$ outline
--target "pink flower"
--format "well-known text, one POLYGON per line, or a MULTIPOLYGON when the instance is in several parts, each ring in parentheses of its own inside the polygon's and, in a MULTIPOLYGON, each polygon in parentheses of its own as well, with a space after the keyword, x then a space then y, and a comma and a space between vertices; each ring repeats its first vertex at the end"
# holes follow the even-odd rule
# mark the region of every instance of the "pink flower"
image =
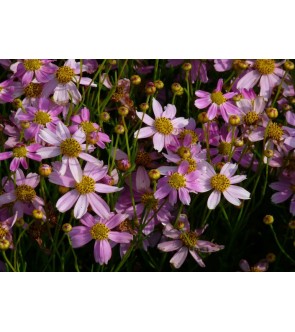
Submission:
POLYGON ((18 213, 16 212, 13 216, 3 221, 0 221, 0 240, 6 239, 7 240, 10 242, 10 247, 12 250, 13 246, 13 241, 12 232, 12 228, 15 223, 17 219, 18 213))
POLYGON ((14 99, 14 88, 13 83, 11 80, 7 80, 0 83, 0 104, 3 103, 12 102, 14 99))
POLYGON ((265 259, 260 260, 259 262, 254 265, 255 266, 250 267, 249 263, 244 259, 242 259, 239 263, 239 265, 242 271, 245 272, 266 272, 268 269, 269 265, 267 260, 265 259))
POLYGON ((200 240, 199 238, 203 233, 208 226, 203 227, 202 229, 198 229, 194 231, 190 231, 190 226, 186 215, 181 215, 176 228, 171 225, 172 224, 167 224, 163 232, 163 235, 173 240, 165 241, 158 244, 158 249, 165 252, 177 251, 169 262, 177 269, 180 268, 184 262, 189 252, 201 268, 206 266, 205 265, 202 259, 199 255, 198 252, 204 253, 215 252, 223 249, 225 247, 222 245, 218 245, 208 241, 200 240))
POLYGON ((278 204, 283 202, 291 198, 290 208, 289 210, 290 212, 294 217, 295 213, 295 180, 294 173, 289 176, 281 175, 278 182, 274 182, 269 185, 272 189, 277 191, 278 192, 272 195, 271 199, 273 203, 278 204))
POLYGON ((15 171, 20 167, 20 163, 22 165, 24 169, 28 169, 28 167, 27 158, 38 161, 39 163, 42 159, 41 156, 36 153, 36 152, 41 146, 38 144, 31 144, 26 146, 25 144, 19 143, 18 144, 14 146, 12 151, 9 151, 0 153, 0 161, 3 160, 10 159, 8 158, 13 158, 13 159, 10 165, 10 170, 14 172, 15 171))
MULTIPOLYGON (((76 181, 69 173, 62 176, 57 172, 51 173, 49 177, 50 182, 51 182, 64 187, 73 188, 73 190, 69 191, 58 200, 56 206, 60 212, 65 212, 72 208, 75 203, 74 212, 74 216, 77 220, 84 216, 87 211, 89 204, 94 212, 103 218, 107 218, 110 214, 110 210, 108 204, 95 192, 102 193, 114 193, 123 189, 101 183, 96 183, 99 181, 107 174, 108 170, 106 166, 104 167, 91 163, 87 163, 82 174, 82 178, 80 181, 76 181)), ((57 171, 57 163, 55 163, 55 168, 57 171)))
POLYGON ((41 198, 37 196, 35 189, 39 183, 40 179, 39 175, 35 173, 29 173, 26 177, 21 169, 17 169, 15 174, 16 178, 16 188, 12 180, 4 180, 5 185, 4 186, 5 193, 0 196, 0 207, 5 204, 13 203, 13 213, 18 213, 18 218, 22 218, 24 214, 31 215, 32 211, 35 209, 41 210, 45 217, 45 212, 43 208, 44 202, 41 198))
POLYGON ((101 265, 103 264, 107 264, 110 259, 112 255, 112 247, 117 243, 128 243, 132 240, 133 236, 126 232, 122 232, 112 231, 112 229, 116 227, 124 221, 128 216, 124 214, 112 214, 107 218, 103 219, 94 217, 87 212, 81 220, 82 226, 73 227, 72 231, 69 233, 72 243, 73 248, 78 248, 83 246, 89 242, 93 239, 95 240, 94 249, 94 255, 95 261, 101 265))
POLYGON ((219 174, 217 174, 212 166, 208 162, 207 165, 202 175, 198 180, 199 184, 198 189, 199 192, 206 192, 212 189, 214 190, 210 195, 208 199, 207 205, 209 209, 215 209, 219 203, 221 198, 222 193, 227 201, 234 205, 238 206, 242 203, 239 199, 250 199, 250 193, 243 188, 233 185, 246 179, 246 175, 239 175, 233 176, 237 170, 238 166, 237 164, 226 163, 222 168, 219 174))
POLYGON ((271 95, 272 91, 275 86, 280 84, 282 78, 285 72, 283 69, 279 68, 284 62, 284 61, 277 63, 273 60, 267 59, 259 59, 255 61, 247 61, 251 66, 250 70, 238 81, 237 85, 237 89, 241 90, 242 89, 249 89, 254 87, 259 81, 260 87, 260 93, 259 95, 267 99, 269 99, 271 95))
POLYGON ((153 99, 153 111, 155 116, 155 120, 148 115, 144 113, 140 112, 136 112, 137 115, 143 122, 149 126, 142 128, 138 131, 135 132, 134 137, 139 139, 148 137, 153 136, 154 148, 160 152, 164 147, 173 142, 174 136, 178 134, 180 129, 184 127, 188 124, 188 120, 182 117, 178 118, 175 118, 176 112, 176 106, 169 104, 165 107, 164 113, 161 104, 155 99, 153 99))
POLYGON ((10 69, 15 73, 15 76, 19 78, 24 86, 26 86, 31 83, 35 76, 37 81, 41 83, 45 83, 52 79, 53 75, 58 68, 56 65, 52 64, 53 60, 27 59, 25 60, 20 60, 15 63, 11 65, 10 69))
POLYGON ((158 181, 157 190, 153 196, 157 199, 162 199, 169 195, 169 202, 171 205, 175 205, 177 201, 177 197, 178 195, 180 200, 184 205, 189 205, 191 200, 189 193, 191 192, 196 193, 198 192, 198 186, 197 179, 200 175, 200 172, 196 170, 189 173, 188 172, 190 164, 185 160, 177 167, 169 166, 165 167, 165 166, 159 168, 160 173, 167 175, 158 181))
POLYGON ((55 157, 62 154, 62 166, 60 170, 60 174, 64 175, 68 167, 69 168, 75 180, 79 183, 82 179, 82 170, 79 162, 77 158, 78 157, 90 162, 96 163, 97 159, 89 154, 82 151, 86 151, 86 144, 82 144, 86 139, 85 134, 81 129, 77 130, 71 137, 71 135, 69 130, 61 121, 57 123, 56 133, 55 134, 48 129, 42 129, 39 135, 42 139, 44 141, 54 146, 40 148, 37 153, 44 159, 49 158, 55 157))
POLYGON ((62 105, 67 104, 71 100, 75 105, 81 101, 81 95, 76 85, 78 83, 82 85, 90 85, 95 87, 97 85, 91 82, 91 78, 84 77, 80 77, 80 64, 72 60, 67 60, 63 66, 58 68, 56 72, 54 77, 48 82, 45 85, 42 92, 42 96, 47 97, 53 92, 53 99, 57 104, 62 105))
POLYGON ((196 96, 200 98, 195 100, 195 106, 200 109, 204 109, 210 105, 207 113, 209 121, 210 120, 214 119, 219 112, 221 114, 225 122, 228 122, 229 118, 229 115, 240 115, 240 109, 233 105, 229 100, 238 93, 234 92, 230 92, 223 94, 222 92, 223 80, 219 79, 217 84, 217 88, 211 93, 205 91, 199 90, 195 91, 196 96))

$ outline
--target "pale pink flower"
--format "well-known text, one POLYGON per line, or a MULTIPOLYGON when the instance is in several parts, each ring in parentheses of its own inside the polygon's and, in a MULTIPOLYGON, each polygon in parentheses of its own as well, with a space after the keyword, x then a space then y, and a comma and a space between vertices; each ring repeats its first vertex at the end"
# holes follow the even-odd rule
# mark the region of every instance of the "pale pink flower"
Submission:
POLYGON ((219 174, 217 174, 212 166, 208 162, 204 170, 202 174, 198 179, 199 185, 197 189, 200 192, 206 192, 213 189, 213 191, 210 195, 208 199, 207 205, 209 209, 215 209, 219 203, 221 198, 222 193, 227 201, 234 205, 239 206, 241 203, 240 199, 250 199, 250 193, 242 187, 237 186, 233 185, 246 179, 246 175, 239 175, 233 176, 238 168, 237 164, 226 163, 222 168, 219 174))
MULTIPOLYGON (((101 183, 97 183, 103 179, 109 170, 106 166, 102 167, 92 163, 87 163, 82 173, 82 179, 77 182, 69 172, 62 176, 57 172, 50 173, 49 181, 58 185, 70 188, 74 188, 62 196, 57 202, 56 207, 61 212, 65 212, 72 208, 74 204, 74 216, 77 220, 84 216, 87 211, 89 204, 93 211, 101 217, 106 218, 110 215, 110 209, 106 202, 96 193, 113 193, 124 189, 108 185, 101 183)), ((58 166, 62 166, 55 163, 55 169, 58 170, 58 166)))
POLYGON ((154 147, 157 151, 161 152, 163 148, 172 143, 175 135, 179 134, 179 129, 184 128, 188 124, 188 120, 182 117, 175 118, 176 112, 176 108, 173 104, 169 104, 164 108, 164 112, 159 102, 154 98, 153 101, 153 111, 156 119, 152 119, 149 115, 141 112, 136 112, 137 115, 148 127, 141 128, 140 130, 135 132, 134 137, 139 139, 153 136, 154 147))
MULTIPOLYGON (((86 151, 86 144, 84 144, 86 137, 84 132, 80 129, 76 131, 72 136, 69 130, 61 121, 57 123, 56 134, 46 128, 42 130, 39 134, 43 141, 48 143, 53 146, 39 148, 37 153, 44 159, 50 158, 62 155, 62 166, 59 172, 62 175, 64 175, 68 167, 69 168, 75 180, 79 183, 82 179, 82 170, 79 162, 78 157, 87 161, 95 163, 97 162, 97 158, 94 157, 89 154, 82 151, 86 151)), ((88 149, 94 148, 92 146, 88 146, 88 149)))
POLYGON ((239 265, 242 271, 245 272, 265 272, 268 270, 269 264, 267 260, 265 259, 260 260, 259 262, 254 265, 255 266, 250 267, 249 263, 245 259, 241 259, 243 260, 240 260, 239 265))

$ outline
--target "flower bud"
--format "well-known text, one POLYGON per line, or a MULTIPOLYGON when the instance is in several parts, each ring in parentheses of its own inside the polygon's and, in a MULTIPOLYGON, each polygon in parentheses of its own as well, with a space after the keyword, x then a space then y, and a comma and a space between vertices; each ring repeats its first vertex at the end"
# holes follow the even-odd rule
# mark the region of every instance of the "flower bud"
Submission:
POLYGON ((292 109, 292 106, 286 103, 285 102, 282 106, 283 111, 288 111, 292 109))
POLYGON ((266 149, 265 151, 264 149, 264 156, 268 158, 272 158, 274 154, 274 151, 270 149, 266 149))
POLYGON ((175 91, 175 95, 179 96, 183 95, 184 91, 183 87, 181 87, 176 93, 175 91))
POLYGON ((21 121, 20 124, 22 129, 28 129, 30 126, 30 122, 26 121, 21 121))
POLYGON ((16 99, 14 99, 12 104, 15 109, 23 108, 22 107, 22 100, 18 98, 16 99))
POLYGON ((216 168, 217 172, 220 172, 222 168, 225 164, 224 162, 219 162, 216 164, 216 168))
POLYGON ((173 93, 175 93, 181 90, 182 88, 180 84, 178 83, 174 83, 171 85, 171 89, 173 93))
POLYGON ((160 80, 156 80, 154 83, 157 89, 159 90, 164 88, 164 83, 160 80))
POLYGON ((209 120, 207 114, 207 112, 202 112, 198 114, 198 121, 203 124, 208 122, 209 120))
POLYGON ((139 85, 141 82, 141 77, 138 75, 132 75, 130 79, 131 83, 134 85, 139 85))
POLYGON ((15 225, 16 226, 20 228, 22 228, 24 226, 25 222, 23 218, 20 218, 16 220, 15 225))
POLYGON ((273 107, 268 108, 266 109, 266 113, 270 119, 274 119, 278 117, 278 110, 275 108, 273 107))
POLYGON ((124 133, 125 131, 124 126, 120 124, 116 125, 114 129, 115 133, 119 134, 119 135, 124 133))
POLYGON ((237 115, 231 115, 229 118, 229 122, 232 126, 236 126, 240 124, 241 120, 241 118, 237 115))
POLYGON ((60 186, 59 185, 58 190, 60 194, 64 194, 68 192, 69 190, 69 188, 68 187, 60 186))
POLYGON ((191 152, 189 148, 187 147, 182 146, 182 147, 179 148, 177 152, 177 153, 181 158, 186 159, 190 157, 191 157, 191 152))
POLYGON ((46 164, 41 164, 38 170, 40 175, 46 177, 48 177, 52 172, 52 167, 50 165, 46 164))
POLYGON ((156 87, 154 83, 152 82, 148 82, 145 87, 145 93, 148 95, 153 95, 156 91, 156 87))
POLYGON ((32 211, 32 215, 34 218, 39 220, 43 218, 43 212, 41 210, 35 209, 32 211))
POLYGON ((4 250, 6 250, 10 247, 10 243, 9 240, 5 239, 0 239, 0 250, 6 251, 4 250))
POLYGON ((110 114, 107 112, 102 112, 100 115, 100 119, 104 122, 108 122, 110 119, 110 114))
POLYGON ((294 63, 292 61, 288 60, 284 63, 284 69, 288 71, 290 71, 294 69, 294 63))
POLYGON ((295 97, 291 97, 290 100, 290 102, 293 106, 295 103, 295 97))
POLYGON ((141 103, 139 106, 139 107, 142 112, 146 112, 149 108, 149 104, 147 103, 141 103))
POLYGON ((69 233, 72 229, 72 225, 69 223, 65 223, 62 225, 62 229, 65 233, 69 233))
POLYGON ((273 253, 271 252, 266 255, 266 260, 270 263, 274 263, 276 259, 276 255, 273 253))
POLYGON ((93 134, 92 133, 88 133, 86 136, 86 144, 90 144, 93 145, 97 143, 98 141, 98 136, 93 136, 93 134))
POLYGON ((295 230, 295 220, 291 220, 288 225, 290 229, 295 230))
POLYGON ((240 99, 244 99, 243 98, 242 94, 238 94, 234 96, 233 97, 232 99, 236 102, 242 100, 240 99))
POLYGON ((160 174, 159 170, 155 169, 151 169, 148 173, 150 179, 156 181, 160 178, 161 174, 160 174))
POLYGON ((118 62, 114 59, 110 59, 109 61, 108 59, 108 63, 111 65, 116 65, 117 63, 118 62))
POLYGON ((182 69, 185 71, 189 71, 193 68, 192 67, 191 63, 183 63, 182 65, 182 69))
POLYGON ((131 164, 128 159, 124 159, 120 160, 117 160, 116 163, 117 168, 121 171, 124 172, 130 169, 131 168, 131 164))
POLYGON ((244 143, 243 139, 238 139, 234 141, 234 146, 237 147, 241 147, 245 144, 244 143))
POLYGON ((263 222, 267 225, 271 225, 274 221, 274 217, 271 215, 267 215, 263 218, 263 222))
POLYGON ((124 117, 128 115, 129 111, 129 109, 125 106, 120 106, 118 109, 119 116, 120 115, 124 117))

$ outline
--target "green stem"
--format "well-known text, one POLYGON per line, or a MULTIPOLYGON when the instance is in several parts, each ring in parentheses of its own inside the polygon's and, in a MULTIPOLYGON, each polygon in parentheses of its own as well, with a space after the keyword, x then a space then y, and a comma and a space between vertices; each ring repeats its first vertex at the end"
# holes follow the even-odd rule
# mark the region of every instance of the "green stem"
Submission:
POLYGON ((10 268, 13 272, 17 272, 16 271, 7 257, 5 252, 3 249, 2 253, 5 261, 10 268))

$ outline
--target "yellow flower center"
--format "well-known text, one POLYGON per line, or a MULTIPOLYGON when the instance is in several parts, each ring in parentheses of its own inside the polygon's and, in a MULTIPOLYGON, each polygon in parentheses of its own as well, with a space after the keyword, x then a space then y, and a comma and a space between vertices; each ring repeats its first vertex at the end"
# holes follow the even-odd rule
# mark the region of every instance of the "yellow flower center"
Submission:
POLYGON ((42 92, 42 85, 40 84, 31 82, 31 83, 27 85, 24 89, 24 90, 26 97, 31 98, 36 98, 40 97, 40 96, 42 92))
POLYGON ((190 173, 196 170, 197 168, 197 162, 192 158, 187 158, 189 159, 185 159, 189 162, 189 167, 187 172, 190 173))
POLYGON ((33 121, 38 124, 46 126, 45 125, 52 120, 51 119, 51 118, 49 114, 43 111, 39 110, 40 111, 36 112, 35 116, 33 121))
POLYGON ((212 102, 218 105, 220 105, 226 102, 227 99, 226 99, 220 91, 215 92, 211 93, 211 98, 212 102))
POLYGON ((181 174, 177 173, 173 173, 169 178, 168 183, 172 188, 177 189, 181 188, 186 186, 186 181, 185 177, 181 174))
POLYGON ((104 240, 108 239, 108 235, 110 230, 105 224, 99 223, 97 223, 91 228, 90 233, 93 239, 98 240, 104 240))
POLYGON ((60 146, 62 154, 65 155, 69 157, 78 157, 79 155, 82 151, 82 149, 79 142, 76 140, 72 138, 68 138, 62 142, 60 146))
POLYGON ((7 235, 8 231, 0 225, 0 239, 6 238, 4 237, 7 235))
POLYGON ((253 266, 255 267, 251 267, 250 270, 252 272, 263 272, 260 268, 253 266))
POLYGON ((86 134, 92 133, 92 132, 96 131, 96 129, 93 124, 92 122, 88 121, 84 121, 80 123, 80 125, 83 130, 86 134))
POLYGON ((152 193, 146 193, 141 196, 141 202, 145 207, 146 209, 151 210, 149 209, 157 210, 158 206, 158 201, 154 196, 152 193))
POLYGON ((212 188, 221 192, 225 191, 230 185, 230 181, 225 175, 221 174, 215 174, 211 179, 211 186, 214 187, 212 188))
POLYGON ((231 150, 231 144, 227 142, 221 142, 218 147, 218 150, 220 154, 225 155, 229 155, 229 154, 231 150))
POLYGON ((59 83, 62 84, 66 84, 70 82, 73 78, 75 74, 74 75, 74 70, 68 66, 63 66, 58 69, 56 73, 56 77, 59 83))
POLYGON ((29 202, 33 200, 36 196, 36 193, 34 189, 30 186, 24 184, 19 186, 18 186, 15 191, 16 191, 16 195, 17 199, 23 202, 29 202))
POLYGON ((192 249, 196 246, 197 242, 197 237, 195 233, 193 232, 183 232, 180 236, 180 240, 182 240, 183 244, 187 247, 191 249, 192 249))
POLYGON ((196 144, 198 141, 198 136, 193 130, 185 129, 179 134, 179 139, 183 140, 184 139, 186 135, 190 135, 192 139, 191 144, 196 144))
POLYGON ((40 60, 38 59, 27 59, 29 60, 24 60, 24 66, 27 71, 34 71, 40 69, 40 68, 42 64, 40 60))
POLYGON ((273 73, 275 69, 275 62, 274 60, 266 59, 262 59, 260 60, 256 60, 255 64, 255 68, 258 70, 261 75, 268 75, 273 73))
POLYGON ((147 152, 143 151, 139 151, 137 154, 135 161, 135 162, 137 165, 146 166, 151 162, 151 158, 147 152))
POLYGON ((270 123, 267 130, 267 137, 278 141, 281 140, 282 134, 283 136, 283 131, 281 127, 276 123, 270 123))
POLYGON ((162 134, 167 135, 171 134, 173 130, 173 126, 170 120, 164 117, 160 117, 160 118, 155 119, 155 127, 158 132, 162 134))
POLYGON ((17 147, 13 148, 13 156, 18 158, 25 157, 26 157, 27 153, 26 147, 24 146, 19 146, 21 147, 17 147))
POLYGON ((185 147, 181 147, 177 150, 177 153, 182 159, 186 160, 190 158, 191 156, 191 152, 189 148, 185 147))
POLYGON ((77 183, 76 182, 75 188, 79 193, 83 195, 94 192, 95 190, 95 180, 88 176, 83 176, 81 182, 77 183))
POLYGON ((115 92, 113 93, 112 98, 115 102, 117 102, 124 97, 124 89, 121 85, 120 87, 117 87, 115 92))
POLYGON ((244 121, 247 125, 251 125, 258 121, 259 119, 259 118, 258 114, 253 111, 251 111, 247 113, 244 117, 244 121))

